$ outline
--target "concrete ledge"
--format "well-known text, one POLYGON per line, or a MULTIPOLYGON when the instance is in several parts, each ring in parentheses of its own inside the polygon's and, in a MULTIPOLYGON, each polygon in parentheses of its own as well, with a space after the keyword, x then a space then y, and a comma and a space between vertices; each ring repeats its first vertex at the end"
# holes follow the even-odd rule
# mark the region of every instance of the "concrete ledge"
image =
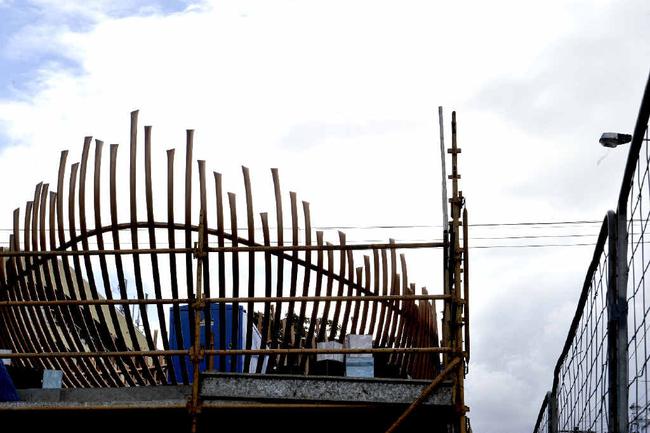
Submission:
MULTIPOLYGON (((268 375, 217 373, 210 372, 202 375, 201 395, 205 399, 227 399, 261 401, 338 402, 368 404, 409 404, 415 400, 430 382, 417 380, 303 376, 268 375)), ((425 401, 424 405, 435 406, 449 406, 453 405, 451 385, 445 382, 425 401)))
POLYGON ((18 390, 19 398, 24 402, 74 402, 91 403, 114 402, 125 402, 172 401, 181 400, 185 401, 191 390, 191 386, 148 386, 146 387, 102 388, 81 388, 59 389, 26 389, 18 390))

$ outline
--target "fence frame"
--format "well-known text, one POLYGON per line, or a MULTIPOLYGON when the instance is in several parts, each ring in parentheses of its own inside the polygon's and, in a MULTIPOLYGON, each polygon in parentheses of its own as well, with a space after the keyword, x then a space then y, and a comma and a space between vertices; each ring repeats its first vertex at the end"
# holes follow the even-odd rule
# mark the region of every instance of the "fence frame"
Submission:
POLYGON ((639 160, 639 156, 650 117, 650 75, 647 80, 636 121, 617 202, 616 212, 608 211, 603 223, 572 322, 562 351, 555 366, 552 390, 546 394, 541 406, 534 429, 534 433, 539 433, 545 410, 548 410, 548 433, 558 433, 557 391, 559 383, 559 372, 576 335, 576 331, 583 314, 593 275, 604 252, 604 241, 608 238, 608 258, 607 311, 608 407, 608 419, 609 431, 613 433, 627 433, 629 420, 628 406, 629 400, 628 382, 629 378, 628 349, 628 306, 627 297, 628 275, 628 249, 629 237, 627 225, 628 202, 639 160))

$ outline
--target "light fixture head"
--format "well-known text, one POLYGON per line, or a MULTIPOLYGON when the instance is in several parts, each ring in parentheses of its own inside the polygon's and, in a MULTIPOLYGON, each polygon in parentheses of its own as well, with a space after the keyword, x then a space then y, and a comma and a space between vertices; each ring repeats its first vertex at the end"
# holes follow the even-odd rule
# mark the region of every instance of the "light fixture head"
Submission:
POLYGON ((631 142, 632 136, 628 134, 617 133, 611 132, 606 132, 601 135, 601 137, 599 141, 602 146, 613 148, 619 145, 625 144, 631 142))

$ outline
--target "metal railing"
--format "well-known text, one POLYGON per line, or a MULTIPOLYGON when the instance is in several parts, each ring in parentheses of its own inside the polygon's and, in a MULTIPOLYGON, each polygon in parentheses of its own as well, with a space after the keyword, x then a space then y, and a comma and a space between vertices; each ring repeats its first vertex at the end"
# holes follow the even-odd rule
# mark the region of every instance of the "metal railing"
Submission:
POLYGON ((647 412, 650 405, 648 363, 650 359, 649 334, 650 292, 646 292, 646 273, 650 267, 650 251, 646 251, 646 234, 650 220, 650 207, 645 203, 650 197, 650 153, 647 127, 650 116, 650 78, 646 86, 637 118, 619 195, 616 212, 609 211, 603 223, 565 344, 554 371, 553 387, 544 399, 534 429, 534 433, 556 433, 568 431, 591 432, 635 433, 645 431, 650 423, 647 412))

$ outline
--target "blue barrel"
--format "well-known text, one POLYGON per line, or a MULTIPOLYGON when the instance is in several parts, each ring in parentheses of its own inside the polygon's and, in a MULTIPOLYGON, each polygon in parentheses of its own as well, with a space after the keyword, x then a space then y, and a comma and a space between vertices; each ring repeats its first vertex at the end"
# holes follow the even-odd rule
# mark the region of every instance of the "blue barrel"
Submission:
MULTIPOLYGON (((170 307, 169 342, 171 350, 188 349, 192 346, 194 338, 190 331, 190 322, 189 307, 181 304, 178 319, 175 315, 173 307, 170 307), (183 347, 178 347, 176 336, 176 322, 180 320, 183 347)), ((238 333, 234 342, 232 337, 233 306, 226 303, 225 347, 231 349, 243 349, 245 336, 246 318, 243 306, 238 306, 238 333)), ((210 312, 211 326, 215 349, 221 348, 220 341, 219 304, 212 304, 210 312)), ((227 356, 225 362, 225 372, 243 372, 243 355, 235 357, 236 361, 233 366, 233 356, 227 356)), ((182 383, 182 378, 180 357, 174 355, 172 359, 176 380, 182 383)), ((202 343, 206 348, 210 345, 205 342, 205 325, 204 314, 202 310, 200 314, 201 321, 200 336, 202 343)), ((193 364, 187 355, 186 364, 188 371, 189 382, 193 381, 193 364)), ((214 370, 220 370, 220 361, 219 356, 214 356, 214 370)), ((207 367, 207 357, 199 365, 199 371, 204 372, 207 367)), ((168 377, 168 383, 172 379, 168 377)))

